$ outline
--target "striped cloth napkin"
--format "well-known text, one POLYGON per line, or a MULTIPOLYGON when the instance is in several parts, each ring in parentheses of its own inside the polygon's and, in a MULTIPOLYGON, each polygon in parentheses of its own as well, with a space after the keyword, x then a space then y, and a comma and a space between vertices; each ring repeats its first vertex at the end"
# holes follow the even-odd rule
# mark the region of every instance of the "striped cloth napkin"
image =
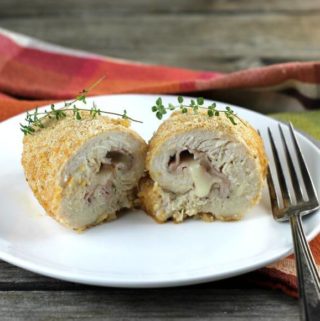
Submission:
MULTIPOLYGON (((124 93, 179 93, 186 94, 190 93, 249 107, 265 113, 286 112, 274 116, 284 120, 292 120, 297 127, 320 139, 320 111, 315 110, 320 106, 320 62, 294 63, 279 64, 268 67, 247 70, 226 74, 208 71, 199 71, 161 66, 149 65, 102 56, 60 47, 5 30, 0 28, 0 121, 27 110, 59 100, 74 98, 83 88, 87 88, 98 79, 105 75, 105 80, 90 92, 90 95, 124 93), (307 111, 300 113, 306 109, 315 109, 314 111, 307 111)), ((281 289, 290 295, 297 296, 297 289, 294 259, 290 256, 276 263, 266 267, 250 275, 255 281, 266 286, 281 289)), ((320 235, 310 243, 319 269, 320 263, 320 235)))

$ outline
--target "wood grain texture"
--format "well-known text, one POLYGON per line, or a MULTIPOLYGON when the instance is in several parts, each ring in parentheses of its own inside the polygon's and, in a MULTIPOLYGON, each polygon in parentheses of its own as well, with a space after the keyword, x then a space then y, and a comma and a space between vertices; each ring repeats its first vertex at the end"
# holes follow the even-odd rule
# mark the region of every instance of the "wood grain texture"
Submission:
POLYGON ((318 59, 320 50, 320 1, 273 1, 269 2, 255 1, 142 1, 79 1, 32 1, 28 2, 2 0, 0 4, 0 26, 62 45, 94 52, 106 55, 152 63, 165 64, 191 68, 224 71, 230 71, 266 65, 277 62, 300 60, 308 61, 318 59), (16 6, 11 5, 16 2, 16 6))
POLYGON ((186 288, 150 290, 96 289, 91 289, 80 291, 55 291, 51 292, 39 291, 17 292, 18 291, 0 292, 0 303, 1 321, 20 321, 30 320, 34 321, 53 320, 144 320, 150 321, 167 319, 174 320, 233 320, 242 321, 251 319, 267 321, 271 320, 292 321, 298 320, 296 302, 290 302, 275 309, 281 301, 268 292, 249 290, 245 292, 241 290, 208 289, 186 288), (260 305, 265 304, 264 315, 261 315, 260 305))
POLYGON ((195 0, 163 0, 159 1, 139 0, 122 0, 118 1, 110 0, 82 0, 78 1, 74 0, 48 0, 44 1, 40 0, 33 0, 27 2, 23 0, 2 0, 0 16, 6 17, 13 16, 62 15, 70 16, 79 14, 84 15, 95 15, 100 14, 107 15, 145 13, 152 14, 156 13, 165 14, 178 14, 182 13, 195 14, 200 13, 214 15, 218 15, 222 13, 226 13, 238 15, 244 13, 258 13, 263 14, 271 12, 276 13, 304 14, 320 10, 320 3, 316 0, 267 0, 195 0))
POLYGON ((280 320, 284 321, 299 320, 299 315, 297 301, 277 291, 260 288, 250 281, 250 274, 222 281, 185 287, 162 289, 128 289, 102 288, 71 283, 40 276, 0 261, 0 309, 1 321, 49 320, 161 320, 169 318, 173 320, 236 320, 240 321, 255 320, 280 320))

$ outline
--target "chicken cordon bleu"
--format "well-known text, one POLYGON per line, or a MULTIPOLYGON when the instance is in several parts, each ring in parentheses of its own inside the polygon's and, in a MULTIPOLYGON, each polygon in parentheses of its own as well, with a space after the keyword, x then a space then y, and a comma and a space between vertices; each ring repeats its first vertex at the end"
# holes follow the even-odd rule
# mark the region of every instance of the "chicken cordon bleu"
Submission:
POLYGON ((148 172, 148 177, 142 179, 139 188, 139 195, 142 205, 146 212, 159 222, 164 222, 170 219, 180 222, 189 217, 197 217, 207 221, 217 220, 239 220, 247 210, 257 203, 260 199, 266 172, 267 162, 262 140, 256 131, 244 120, 236 119, 237 125, 233 125, 223 112, 218 116, 210 117, 203 111, 193 114, 191 110, 187 113, 174 112, 158 129, 149 143, 146 161, 146 168, 148 172))
POLYGON ((46 119, 44 128, 38 129, 33 134, 24 136, 22 161, 27 181, 36 197, 48 214, 64 225, 75 230, 82 230, 105 221, 115 219, 119 210, 125 208, 132 208, 136 202, 138 181, 143 174, 146 149, 146 145, 143 139, 136 133, 128 128, 130 124, 128 120, 114 119, 102 116, 96 116, 93 120, 88 111, 81 113, 81 120, 75 119, 72 113, 67 113, 67 117, 58 120, 52 119, 46 119))

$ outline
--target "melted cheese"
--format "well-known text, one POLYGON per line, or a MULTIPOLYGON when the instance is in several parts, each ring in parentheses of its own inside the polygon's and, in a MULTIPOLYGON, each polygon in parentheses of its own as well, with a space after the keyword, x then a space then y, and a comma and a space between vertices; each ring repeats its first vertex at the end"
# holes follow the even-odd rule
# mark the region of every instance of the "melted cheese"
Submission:
POLYGON ((195 194, 199 197, 203 197, 207 196, 210 192, 212 184, 216 182, 215 181, 213 177, 196 161, 192 161, 188 164, 188 168, 195 186, 195 194))

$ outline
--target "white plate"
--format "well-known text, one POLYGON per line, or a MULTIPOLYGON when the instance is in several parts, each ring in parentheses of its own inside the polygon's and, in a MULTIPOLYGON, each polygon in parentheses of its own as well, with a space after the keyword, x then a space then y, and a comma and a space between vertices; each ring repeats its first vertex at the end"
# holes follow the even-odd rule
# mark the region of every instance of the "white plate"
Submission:
MULTIPOLYGON (((0 124, 0 257, 4 260, 20 267, 45 275, 65 280, 96 285, 126 287, 153 287, 182 285, 220 279, 247 272, 266 265, 288 255, 292 250, 292 244, 289 224, 275 222, 271 215, 267 190, 264 191, 261 203, 255 207, 239 222, 226 223, 220 222, 208 223, 192 220, 179 224, 170 223, 159 225, 141 211, 131 211, 115 221, 95 227, 81 234, 66 229, 46 215, 33 196, 25 181, 20 161, 22 146, 22 134, 19 129, 19 122, 23 121, 24 115, 20 115, 0 124)), ((158 96, 144 95, 116 95, 95 97, 96 104, 103 109, 121 111, 125 106, 129 115, 144 121, 143 125, 134 123, 133 128, 148 140, 160 123, 149 110, 158 96)), ((302 135, 297 134, 318 191, 320 186, 320 151, 302 135)), ((234 107, 235 111, 265 133, 266 127, 276 128, 277 122, 265 116, 245 109, 234 107)), ((304 227, 309 239, 313 238, 320 230, 320 211, 304 219, 304 227)), ((175 97, 163 96, 166 103, 176 101, 175 97)), ((218 103, 218 108, 223 108, 224 104, 218 103)), ((89 105, 93 99, 88 99, 89 105)))

